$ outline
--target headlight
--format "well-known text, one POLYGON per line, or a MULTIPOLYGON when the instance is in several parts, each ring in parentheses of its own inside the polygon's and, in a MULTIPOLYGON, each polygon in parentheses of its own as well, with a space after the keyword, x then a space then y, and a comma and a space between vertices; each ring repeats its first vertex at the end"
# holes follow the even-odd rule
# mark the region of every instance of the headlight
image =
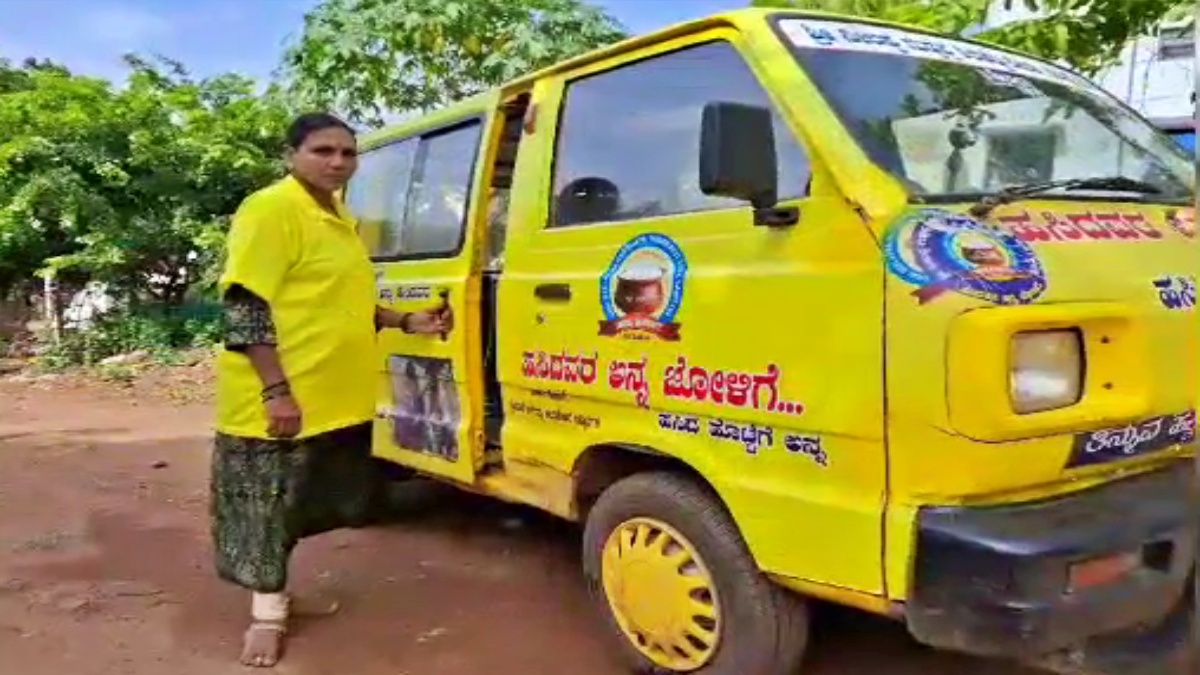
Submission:
POLYGON ((1085 367, 1082 335, 1078 329, 1021 332, 1014 335, 1010 348, 1010 397, 1014 411, 1021 415, 1068 407, 1081 400, 1085 367))

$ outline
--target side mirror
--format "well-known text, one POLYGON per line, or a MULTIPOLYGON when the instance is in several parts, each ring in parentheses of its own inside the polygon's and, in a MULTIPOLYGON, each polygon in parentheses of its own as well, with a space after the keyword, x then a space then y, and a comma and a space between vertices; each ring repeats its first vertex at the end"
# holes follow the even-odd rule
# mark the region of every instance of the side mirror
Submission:
POLYGON ((772 209, 777 204, 778 165, 771 112, 767 108, 731 102, 710 102, 703 108, 702 119, 699 170, 699 187, 705 195, 730 197, 747 201, 757 210, 772 209))

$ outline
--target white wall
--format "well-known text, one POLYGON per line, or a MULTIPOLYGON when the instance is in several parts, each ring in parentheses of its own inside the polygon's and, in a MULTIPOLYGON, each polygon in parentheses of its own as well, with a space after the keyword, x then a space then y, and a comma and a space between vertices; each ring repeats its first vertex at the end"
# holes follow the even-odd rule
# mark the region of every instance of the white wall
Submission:
POLYGON ((1118 96, 1147 117, 1191 117, 1194 109, 1191 96, 1195 90, 1196 56, 1162 59, 1159 53, 1159 42, 1157 38, 1143 38, 1126 49, 1121 64, 1109 69, 1097 78, 1101 85, 1118 96))
MULTIPOLYGON (((1166 59, 1160 58, 1158 37, 1148 37, 1139 40, 1125 49, 1120 63, 1097 76, 1097 82, 1147 117, 1192 117, 1195 110, 1191 97, 1196 88, 1196 55, 1166 59)), ((989 14, 988 26, 997 26, 1011 21, 1029 18, 1032 14, 1018 1, 1011 10, 1005 10, 1001 0, 996 0, 989 14)), ((1195 39, 1195 30, 1190 35, 1195 39)))

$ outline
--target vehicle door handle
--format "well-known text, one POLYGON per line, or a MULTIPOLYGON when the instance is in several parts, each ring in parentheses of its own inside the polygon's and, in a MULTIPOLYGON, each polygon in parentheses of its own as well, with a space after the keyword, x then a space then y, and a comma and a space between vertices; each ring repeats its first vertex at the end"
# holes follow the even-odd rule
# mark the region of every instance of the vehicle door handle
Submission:
POLYGON ((571 299, 572 292, 569 284, 563 283, 544 283, 536 286, 534 292, 535 296, 542 300, 553 301, 560 301, 565 302, 571 299))

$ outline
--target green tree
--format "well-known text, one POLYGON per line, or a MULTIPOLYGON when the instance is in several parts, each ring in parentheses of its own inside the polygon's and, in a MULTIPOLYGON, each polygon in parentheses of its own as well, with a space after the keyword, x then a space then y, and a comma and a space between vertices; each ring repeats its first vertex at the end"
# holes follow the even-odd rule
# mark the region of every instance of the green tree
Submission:
POLYGON ((5 71, 8 92, 0 95, 0 129, 5 129, 0 141, 0 287, 8 287, 28 279, 54 257, 75 251, 82 245, 75 240, 84 234, 79 225, 81 220, 92 222, 113 217, 112 210, 98 190, 108 181, 112 166, 106 159, 102 148, 111 143, 114 133, 108 126, 114 95, 106 81, 78 78, 58 72, 21 69, 5 71))
POLYGON ((194 81, 180 64, 165 60, 153 62, 130 56, 131 75, 119 91, 104 80, 75 76, 56 66, 24 68, 28 81, 0 96, 0 246, 0 286, 53 270, 62 280, 104 280, 128 297, 178 303, 215 263, 228 216, 245 195, 280 174, 282 153, 280 139, 290 113, 277 91, 259 95, 251 81, 232 74, 194 81))
MULTIPOLYGON (((1127 44, 1138 37, 1152 33, 1164 19, 1185 15, 1192 4, 1178 0, 1021 0, 1021 4, 1039 15, 982 32, 974 37, 981 41, 1016 49, 1052 60, 1064 62, 1090 76, 1116 61, 1127 44)), ((760 7, 787 7, 835 12, 881 19, 918 26, 950 34, 959 34, 971 27, 985 24, 991 0, 752 0, 752 5, 760 7)), ((1011 8, 1019 0, 1005 0, 1004 7, 1011 8)))
POLYGON ((337 110, 356 122, 378 124, 387 112, 429 110, 587 50, 624 38, 625 30, 603 11, 577 0, 326 0, 306 16, 303 34, 285 51, 281 72, 292 94, 309 106, 337 110))
POLYGON ((0 94, 27 89, 32 86, 32 74, 39 72, 56 72, 62 74, 67 74, 67 68, 48 60, 40 60, 33 58, 25 59, 20 66, 15 66, 8 59, 0 58, 0 94))

